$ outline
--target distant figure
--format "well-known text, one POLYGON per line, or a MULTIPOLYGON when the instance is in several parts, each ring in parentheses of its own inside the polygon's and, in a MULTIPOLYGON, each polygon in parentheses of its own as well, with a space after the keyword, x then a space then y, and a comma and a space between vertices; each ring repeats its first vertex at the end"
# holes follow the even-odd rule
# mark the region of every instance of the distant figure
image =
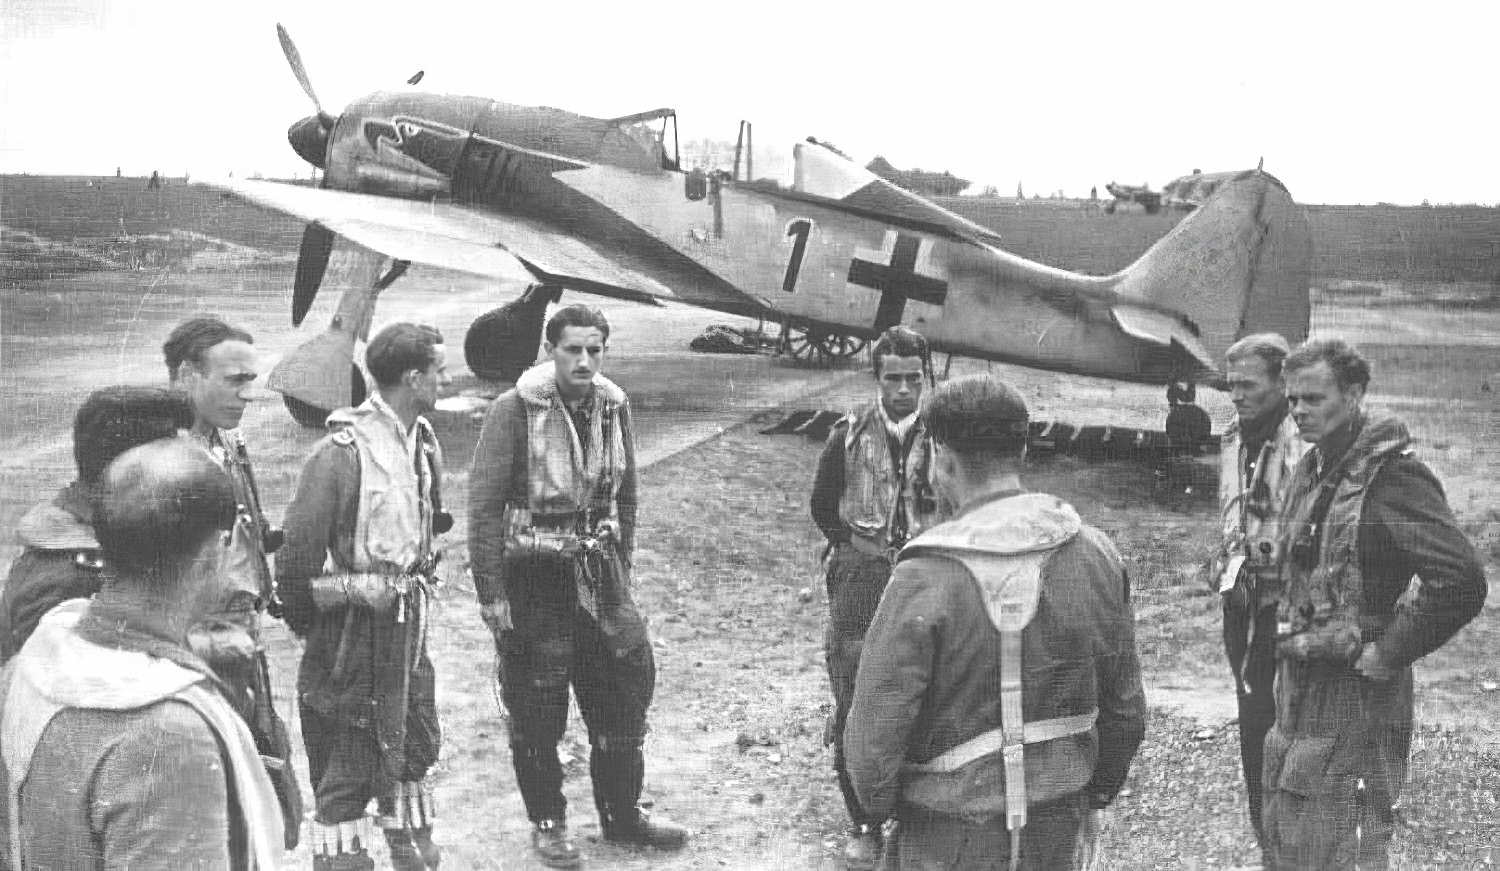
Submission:
POLYGON ((1212 440, 1212 423, 1206 411, 1195 405, 1195 386, 1190 382, 1178 381, 1169 385, 1167 393, 1170 409, 1166 420, 1165 429, 1168 451, 1165 468, 1168 486, 1180 492, 1191 493, 1193 484, 1193 459, 1203 453, 1212 440))
POLYGON ((217 571, 222 538, 233 523, 237 508, 232 482, 199 448, 178 439, 167 439, 131 449, 108 466, 92 503, 94 526, 110 575, 92 601, 71 600, 49 612, 5 672, 0 703, 7 813, 0 816, 7 864, 17 870, 55 868, 279 868, 284 856, 281 813, 252 735, 224 695, 221 683, 189 643, 192 628, 221 610, 235 593, 228 578, 217 571))
POLYGON ((1097 186, 1092 186, 1090 192, 1090 201, 1097 201, 1097 186))
POLYGON ((1018 200, 1024 199, 1024 194, 1022 184, 1018 181, 1017 192, 1016 196, 1018 200))
POLYGON ((121 177, 121 168, 117 166, 116 175, 117 178, 121 177))
POLYGON ((150 190, 159 190, 161 187, 161 181, 158 171, 153 170, 151 177, 148 182, 147 189, 150 190))

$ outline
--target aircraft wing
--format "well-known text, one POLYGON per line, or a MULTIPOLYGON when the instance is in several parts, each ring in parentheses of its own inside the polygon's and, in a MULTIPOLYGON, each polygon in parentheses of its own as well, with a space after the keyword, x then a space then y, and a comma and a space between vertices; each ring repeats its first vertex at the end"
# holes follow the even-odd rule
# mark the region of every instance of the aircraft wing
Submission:
POLYGON ((350 240, 392 258, 489 277, 513 280, 538 280, 575 290, 651 304, 675 296, 669 288, 647 275, 622 266, 580 240, 542 222, 516 216, 471 209, 448 202, 428 202, 344 191, 337 191, 266 181, 231 180, 209 183, 229 190, 252 202, 317 223, 350 240))

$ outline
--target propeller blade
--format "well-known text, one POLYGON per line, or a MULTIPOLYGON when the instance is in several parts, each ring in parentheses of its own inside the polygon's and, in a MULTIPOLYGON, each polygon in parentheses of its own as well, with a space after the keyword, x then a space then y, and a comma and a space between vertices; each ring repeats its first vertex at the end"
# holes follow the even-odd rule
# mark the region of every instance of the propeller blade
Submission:
POLYGON ((331 117, 324 111, 307 74, 302 60, 296 47, 284 26, 278 23, 277 28, 278 35, 283 52, 297 80, 316 108, 320 117, 331 117))
POLYGON ((292 313, 292 324, 299 327, 314 301, 327 268, 336 234, 319 223, 314 222, 307 225, 304 232, 295 273, 292 313))

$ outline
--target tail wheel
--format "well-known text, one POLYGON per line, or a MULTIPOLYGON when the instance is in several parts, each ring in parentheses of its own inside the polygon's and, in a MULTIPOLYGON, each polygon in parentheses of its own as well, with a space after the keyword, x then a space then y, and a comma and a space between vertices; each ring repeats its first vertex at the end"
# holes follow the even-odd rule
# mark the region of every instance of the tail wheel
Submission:
POLYGON ((845 335, 824 336, 818 345, 819 352, 826 358, 837 360, 847 359, 859 353, 868 345, 869 340, 845 335))
MULTIPOLYGON (((322 429, 330 412, 297 399, 284 393, 282 397, 285 408, 300 425, 310 428, 322 429)), ((351 365, 351 395, 350 404, 357 406, 364 402, 368 395, 367 386, 359 366, 351 365)))
POLYGON ((869 340, 850 336, 830 334, 819 331, 811 331, 800 327, 790 326, 784 329, 783 350, 795 359, 804 362, 826 362, 848 359, 866 348, 869 340))
POLYGON ((817 352, 817 342, 821 337, 811 333, 802 328, 789 326, 785 330, 783 338, 783 347, 784 351, 798 361, 808 362, 812 360, 817 352))

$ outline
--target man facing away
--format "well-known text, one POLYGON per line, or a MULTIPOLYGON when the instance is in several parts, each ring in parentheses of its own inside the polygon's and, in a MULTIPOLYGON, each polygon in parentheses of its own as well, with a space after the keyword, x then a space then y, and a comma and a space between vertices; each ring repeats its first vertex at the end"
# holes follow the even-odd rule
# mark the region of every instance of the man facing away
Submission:
POLYGON ((864 638, 892 571, 894 555, 919 530, 934 508, 929 478, 929 444, 918 411, 931 363, 926 338, 903 326, 893 326, 882 334, 871 351, 879 390, 876 399, 838 422, 831 431, 816 468, 811 501, 813 518, 829 542, 826 581, 830 613, 825 642, 825 657, 835 704, 830 726, 836 774, 852 826, 844 848, 846 867, 852 870, 874 868, 878 820, 868 819, 860 808, 846 769, 844 735, 864 638))
POLYGON ((262 641, 264 612, 280 618, 282 604, 266 557, 282 543, 282 531, 273 529, 265 516, 245 440, 239 428, 259 372, 258 357, 250 334, 213 317, 197 317, 180 323, 161 346, 171 385, 185 395, 193 414, 187 436, 228 473, 234 486, 237 510, 232 536, 222 554, 222 570, 244 594, 230 601, 216 631, 201 636, 213 649, 200 651, 235 692, 236 702, 262 749, 286 817, 287 849, 296 848, 304 806, 292 762, 290 736, 274 704, 269 666, 262 641))
POLYGON ((862 809, 873 821, 896 820, 896 834, 884 852, 886 868, 1043 869, 1070 867, 1084 825, 1115 798, 1143 736, 1145 711, 1126 572, 1111 542, 1057 497, 1025 492, 1018 476, 1025 456, 1028 414, 1017 391, 991 376, 970 376, 936 386, 921 412, 934 445, 933 478, 939 495, 958 508, 954 516, 905 546, 867 636, 845 737, 848 769, 862 809))
POLYGON ((627 394, 601 374, 611 328, 601 311, 591 305, 560 307, 546 323, 544 349, 548 361, 529 370, 492 405, 476 447, 470 487, 470 556, 482 617, 493 633, 499 655, 503 700, 510 717, 510 744, 517 783, 532 824, 532 846, 542 864, 557 868, 577 867, 581 854, 569 837, 557 745, 565 732, 570 684, 589 733, 591 780, 604 839, 611 842, 678 850, 685 842, 686 830, 661 819, 651 819, 638 805, 644 777, 643 743, 655 684, 655 663, 645 624, 630 595, 630 561, 633 554, 637 499, 633 436, 627 394))
POLYGON ((452 518, 441 510, 442 457, 435 435, 424 415, 434 410, 441 389, 450 383, 442 337, 433 327, 398 322, 382 329, 368 344, 365 360, 378 388, 361 407, 335 412, 328 420, 333 433, 317 442, 306 462, 283 524, 287 534, 277 568, 286 599, 288 625, 307 642, 299 673, 302 727, 316 800, 313 834, 314 868, 342 871, 374 868, 367 849, 372 831, 365 811, 372 798, 397 871, 436 869, 442 857, 432 838, 434 811, 426 774, 438 757, 441 737, 435 702, 435 674, 425 646, 436 559, 433 538, 451 527, 452 518))
POLYGON ((1405 771, 1413 726, 1413 662, 1441 646, 1480 611, 1488 589, 1477 551, 1457 526, 1437 478, 1412 453, 1412 439, 1402 422, 1365 413, 1363 401, 1370 378, 1369 362, 1343 340, 1306 342, 1283 362, 1290 412, 1302 437, 1313 446, 1296 468, 1280 521, 1281 595, 1277 613, 1275 724, 1265 739, 1263 828, 1274 869, 1386 869, 1396 801, 1405 771))
POLYGON ((33 507, 21 520, 15 534, 24 551, 13 562, 0 599, 0 664, 8 661, 22 648, 44 614, 66 600, 92 597, 103 584, 105 568, 93 525, 93 502, 106 466, 125 451, 161 438, 170 438, 191 424, 192 415, 182 394, 163 388, 115 386, 94 391, 77 410, 73 426, 73 451, 78 477, 51 500, 33 507))
POLYGON ((201 621, 223 611, 236 589, 219 570, 221 549, 235 518, 235 498, 229 477, 196 448, 172 438, 129 450, 107 468, 94 502, 94 526, 110 574, 92 601, 71 600, 50 611, 0 678, 0 742, 8 812, 0 822, 6 829, 0 866, 7 869, 82 868, 107 869, 187 867, 249 869, 279 869, 283 855, 283 820, 252 734, 226 697, 228 690, 190 646, 189 633, 201 621))
POLYGON ((1242 763, 1252 826, 1262 846, 1262 747, 1276 714, 1272 690, 1275 667, 1274 649, 1277 594, 1276 523, 1298 462, 1308 449, 1287 409, 1282 365, 1291 348, 1279 334, 1268 333, 1245 336, 1226 351, 1227 378, 1237 417, 1225 433, 1220 453, 1219 490, 1221 510, 1221 543, 1210 580, 1222 597, 1224 646, 1236 683, 1242 763))

